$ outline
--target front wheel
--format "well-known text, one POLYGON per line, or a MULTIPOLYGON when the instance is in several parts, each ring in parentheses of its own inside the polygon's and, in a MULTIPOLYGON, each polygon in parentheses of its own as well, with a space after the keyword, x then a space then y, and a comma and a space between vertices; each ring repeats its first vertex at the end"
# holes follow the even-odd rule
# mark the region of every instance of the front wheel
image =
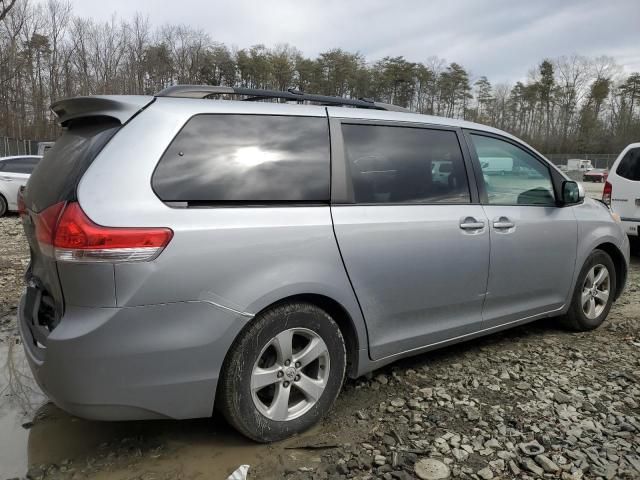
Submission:
POLYGON ((259 315, 253 320, 251 326, 240 335, 228 353, 222 373, 217 403, 228 422, 244 435, 259 442, 277 441, 308 429, 329 411, 341 388, 344 379, 346 362, 345 342, 337 324, 325 311, 311 304, 295 302, 278 306, 259 315))
POLYGON ((610 257, 606 252, 596 249, 588 257, 579 275, 570 307, 563 320, 566 327, 576 331, 585 331, 597 328, 606 318, 612 305, 616 290, 616 284, 615 267, 610 257))

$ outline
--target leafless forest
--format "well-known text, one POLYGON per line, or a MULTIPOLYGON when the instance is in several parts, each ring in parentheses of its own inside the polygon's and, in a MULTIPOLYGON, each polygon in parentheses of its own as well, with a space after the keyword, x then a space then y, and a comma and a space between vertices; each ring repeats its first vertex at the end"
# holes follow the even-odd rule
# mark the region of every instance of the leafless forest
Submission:
POLYGON ((279 89, 294 88, 308 92, 351 97, 367 97, 408 107, 418 112, 466 119, 496 126, 520 136, 545 152, 617 152, 627 143, 640 140, 640 73, 628 73, 610 57, 587 58, 576 54, 543 59, 522 75, 528 80, 511 84, 491 84, 489 72, 470 72, 457 63, 426 55, 424 62, 414 63, 401 56, 370 60, 360 54, 335 48, 310 59, 292 45, 237 47, 216 42, 209 34, 186 25, 153 26, 144 13, 124 20, 115 16, 107 23, 77 16, 67 1, 0 0, 0 136, 41 140, 55 138, 59 131, 48 108, 55 99, 78 95, 101 94, 151 94, 177 82, 279 89))

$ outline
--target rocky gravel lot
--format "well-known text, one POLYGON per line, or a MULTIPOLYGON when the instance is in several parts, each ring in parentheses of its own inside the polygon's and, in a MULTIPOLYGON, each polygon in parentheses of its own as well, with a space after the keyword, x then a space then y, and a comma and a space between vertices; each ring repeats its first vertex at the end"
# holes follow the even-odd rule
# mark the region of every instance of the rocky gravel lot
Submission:
MULTIPOLYGON (((495 335, 395 363, 365 378, 347 382, 331 415, 318 427, 299 438, 263 447, 244 441, 215 420, 188 422, 137 422, 117 425, 95 439, 95 432, 105 432, 105 424, 75 420, 49 404, 34 413, 28 442, 29 478, 95 478, 142 479, 225 478, 239 463, 250 463, 249 479, 446 479, 540 479, 640 479, 640 258, 634 257, 625 294, 614 306, 605 325, 591 333, 571 333, 561 330, 552 318, 495 335), (38 451, 58 442, 68 442, 71 437, 86 448, 59 449, 48 456, 38 451), (55 421, 65 426, 56 430, 55 421)), ((15 314, 28 254, 17 217, 0 218, 0 345, 17 342, 15 314)))
POLYGON ((9 332, 14 329, 14 317, 18 300, 24 286, 23 276, 29 262, 29 249, 17 216, 0 218, 0 341, 9 332))

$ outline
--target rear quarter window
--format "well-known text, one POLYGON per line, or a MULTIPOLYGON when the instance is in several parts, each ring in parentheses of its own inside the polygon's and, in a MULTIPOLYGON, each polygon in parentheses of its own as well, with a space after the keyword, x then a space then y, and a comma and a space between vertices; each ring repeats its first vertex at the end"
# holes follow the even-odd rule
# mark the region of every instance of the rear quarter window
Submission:
POLYGON ((634 181, 640 181, 640 148, 633 148, 626 153, 620 162, 616 170, 616 173, 623 178, 634 181))
POLYGON ((200 114, 191 118, 172 142, 160 160, 152 179, 153 189, 161 200, 168 202, 214 203, 239 202, 328 202, 330 195, 330 159, 328 121, 325 117, 310 117, 200 114))

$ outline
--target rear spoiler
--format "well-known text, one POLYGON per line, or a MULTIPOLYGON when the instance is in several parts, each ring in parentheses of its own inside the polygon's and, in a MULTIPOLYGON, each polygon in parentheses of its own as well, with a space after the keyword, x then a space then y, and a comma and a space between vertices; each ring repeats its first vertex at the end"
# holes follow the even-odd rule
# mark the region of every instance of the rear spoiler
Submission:
POLYGON ((58 118, 60 124, 64 126, 74 119, 85 117, 109 117, 118 120, 121 124, 125 124, 129 120, 155 100, 153 96, 133 95, 109 95, 105 96, 92 96, 76 97, 64 99, 54 102, 50 107, 53 112, 58 118))

